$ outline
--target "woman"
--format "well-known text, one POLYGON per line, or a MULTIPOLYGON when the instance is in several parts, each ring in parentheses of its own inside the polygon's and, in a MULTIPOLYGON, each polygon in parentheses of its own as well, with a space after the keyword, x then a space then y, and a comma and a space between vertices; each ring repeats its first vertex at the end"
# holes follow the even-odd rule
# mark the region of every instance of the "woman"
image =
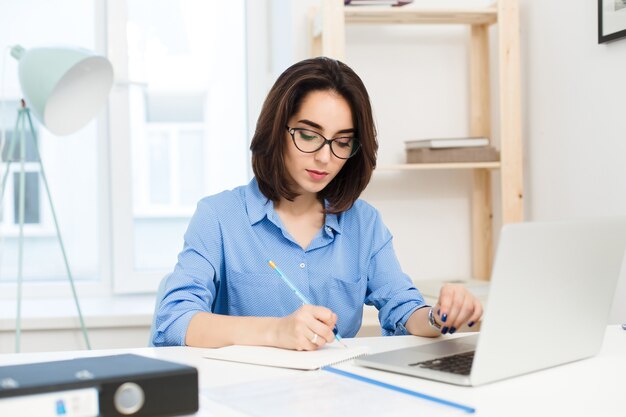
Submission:
POLYGON ((445 285, 434 308, 428 307, 408 276, 402 272, 394 252, 390 233, 373 207, 358 198, 369 182, 376 163, 377 141, 369 96, 360 78, 345 64, 329 58, 314 58, 294 64, 279 77, 265 100, 251 145, 254 178, 249 184, 201 200, 185 235, 185 244, 174 271, 168 278, 165 293, 157 313, 153 344, 217 347, 233 344, 265 345, 300 350, 314 350, 334 340, 334 329, 345 338, 355 336, 360 327, 364 303, 376 306, 384 335, 408 334, 430 336, 454 332, 463 324, 473 325, 482 315, 481 303, 461 285, 445 285), (305 306, 267 261, 272 260, 311 303, 305 306))

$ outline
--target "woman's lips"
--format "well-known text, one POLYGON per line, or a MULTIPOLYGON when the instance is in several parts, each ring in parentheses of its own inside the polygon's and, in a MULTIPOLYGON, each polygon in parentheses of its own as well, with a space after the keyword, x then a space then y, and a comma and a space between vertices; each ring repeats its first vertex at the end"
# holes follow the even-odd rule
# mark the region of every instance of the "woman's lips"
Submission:
POLYGON ((306 170, 310 177, 315 180, 322 180, 329 174, 326 172, 319 171, 313 170, 306 170))

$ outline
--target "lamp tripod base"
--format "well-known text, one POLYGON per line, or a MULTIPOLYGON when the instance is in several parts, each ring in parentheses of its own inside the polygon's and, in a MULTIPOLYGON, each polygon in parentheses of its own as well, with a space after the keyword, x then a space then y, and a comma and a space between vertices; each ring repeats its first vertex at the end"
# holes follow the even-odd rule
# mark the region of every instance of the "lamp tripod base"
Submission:
POLYGON ((10 144, 7 154, 6 170, 3 176, 0 191, 0 215, 2 211, 6 183, 12 162, 20 162, 19 180, 19 190, 18 215, 19 227, 18 250, 17 293, 16 336, 16 352, 20 352, 21 346, 21 310, 23 275, 23 249, 24 237, 26 180, 25 176, 26 148, 26 121, 28 123, 32 137, 35 156, 47 196, 51 211, 66 270, 68 280, 70 284, 80 323, 81 329, 87 349, 92 349, 89 340, 78 298, 73 277, 69 265, 50 191, 38 147, 35 130, 31 118, 30 111, 22 100, 15 127, 13 139, 10 144), (17 161, 13 159, 16 141, 19 140, 20 155, 17 161))

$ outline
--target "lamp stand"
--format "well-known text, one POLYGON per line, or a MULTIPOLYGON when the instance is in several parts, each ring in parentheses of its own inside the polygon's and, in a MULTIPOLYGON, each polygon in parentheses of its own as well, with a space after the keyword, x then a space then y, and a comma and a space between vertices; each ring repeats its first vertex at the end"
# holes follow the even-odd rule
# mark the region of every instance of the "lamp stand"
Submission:
POLYGON ((22 99, 14 131, 14 138, 11 142, 7 153, 6 170, 3 176, 0 192, 0 215, 2 211, 5 188, 11 163, 15 162, 13 157, 16 140, 19 136, 20 150, 19 161, 20 165, 19 180, 19 197, 18 212, 19 229, 18 252, 17 295, 16 338, 16 352, 20 352, 21 326, 21 312, 23 269, 23 251, 24 235, 23 230, 25 219, 25 183, 26 139, 26 121, 28 123, 32 136, 36 162, 39 164, 39 168, 48 199, 67 273, 78 314, 82 331, 87 348, 91 349, 89 340, 78 299, 73 277, 70 268, 53 204, 51 195, 38 147, 36 135, 29 110, 22 99))

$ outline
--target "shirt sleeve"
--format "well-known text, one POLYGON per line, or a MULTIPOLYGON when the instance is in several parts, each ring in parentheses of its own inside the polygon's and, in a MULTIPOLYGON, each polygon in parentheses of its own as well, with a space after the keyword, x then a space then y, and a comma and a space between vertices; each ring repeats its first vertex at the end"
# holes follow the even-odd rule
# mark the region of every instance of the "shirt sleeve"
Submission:
POLYGON ((193 316, 199 312, 211 312, 216 292, 216 282, 219 286, 219 267, 222 263, 221 242, 222 236, 218 218, 208 202, 204 200, 199 203, 184 236, 184 247, 178 257, 178 261, 174 270, 167 280, 162 300, 157 308, 155 322, 155 331, 153 337, 154 346, 185 345, 186 334, 189 323, 193 316))
POLYGON ((409 334, 405 327, 406 322, 412 313, 418 309, 427 306, 422 295, 415 287, 410 277, 403 272, 395 253, 392 242, 392 236, 376 211, 376 215, 373 224, 373 238, 368 270, 368 286, 365 303, 369 305, 374 305, 379 311, 379 318, 383 335, 404 335, 409 334))

